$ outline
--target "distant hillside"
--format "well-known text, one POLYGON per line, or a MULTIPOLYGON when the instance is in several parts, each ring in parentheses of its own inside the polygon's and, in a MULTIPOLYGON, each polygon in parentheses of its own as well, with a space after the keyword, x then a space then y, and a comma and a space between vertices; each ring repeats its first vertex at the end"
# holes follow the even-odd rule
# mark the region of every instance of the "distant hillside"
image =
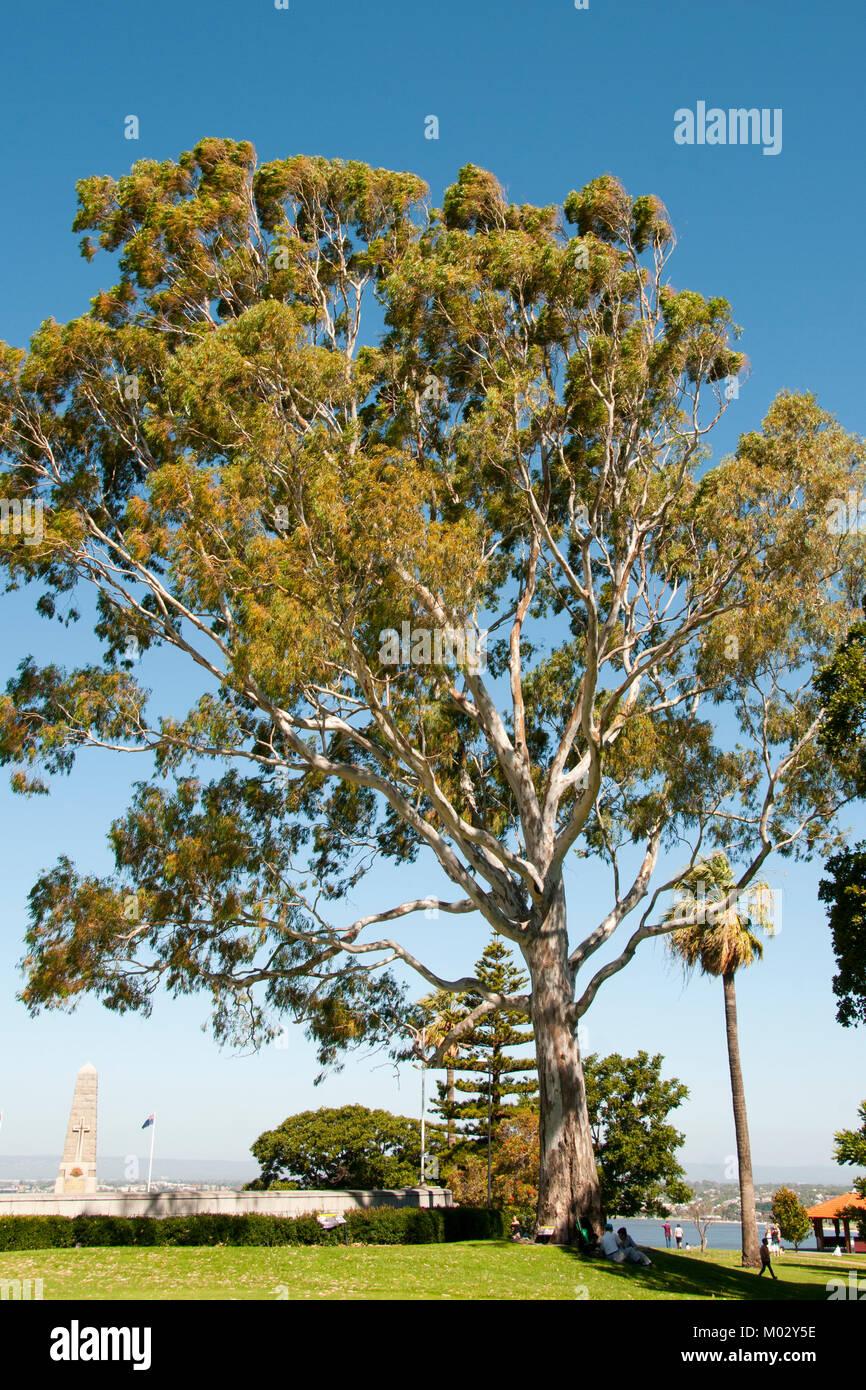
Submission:
MULTIPOLYGON (((253 1159, 224 1160, 163 1158, 156 1154, 154 1161, 153 1180, 239 1185, 258 1176, 260 1169, 253 1159)), ((51 1180, 57 1176, 60 1154, 51 1156, 39 1155, 0 1155, 0 1180, 19 1179, 51 1180)), ((119 1156, 98 1156, 98 1176, 101 1181, 118 1183, 130 1180, 125 1170, 126 1158, 119 1156)), ((144 1167, 140 1177, 146 1177, 146 1160, 139 1156, 139 1163, 144 1167)))
MULTIPOLYGON (((191 1184, 210 1183, 239 1186, 259 1176, 260 1168, 251 1158, 232 1160, 163 1158, 157 1155, 154 1162, 153 1178, 157 1181, 183 1182, 191 1184)), ((828 1165, 756 1165, 753 1175, 757 1184, 820 1184, 841 1186, 847 1190, 852 1187, 857 1169, 828 1165)), ((58 1155, 0 1155, 0 1181, 14 1179, 53 1180, 57 1175, 59 1159, 58 1155)), ((732 1176, 725 1174, 725 1164, 687 1164, 687 1181, 731 1184, 732 1176)), ((119 1156, 99 1156, 98 1175, 102 1182, 119 1183, 131 1180, 125 1170, 126 1158, 119 1156)), ((140 1165, 146 1161, 139 1155, 140 1165)), ((146 1168, 139 1176, 146 1176, 146 1168)))
MULTIPOLYGON (((828 1164, 818 1165, 755 1165, 753 1174, 756 1184, 785 1183, 802 1184, 807 1183, 841 1185, 847 1189, 851 1188, 857 1172, 854 1168, 828 1164)), ((725 1164, 696 1164, 687 1164, 687 1179, 696 1182, 736 1182, 736 1174, 725 1173, 725 1164)))

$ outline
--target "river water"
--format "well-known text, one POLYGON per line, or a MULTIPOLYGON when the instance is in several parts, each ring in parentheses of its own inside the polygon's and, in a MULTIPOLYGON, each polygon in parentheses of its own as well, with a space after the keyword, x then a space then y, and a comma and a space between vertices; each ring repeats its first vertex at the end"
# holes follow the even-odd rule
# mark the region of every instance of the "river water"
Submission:
MULTIPOLYGON (((611 1217, 615 1232, 624 1224, 637 1244, 657 1248, 666 1248, 661 1220, 648 1218, 623 1218, 611 1217)), ((741 1228, 739 1222, 723 1221, 713 1221, 709 1227, 707 1249, 732 1250, 741 1248, 741 1228)), ((680 1219, 679 1224, 684 1232, 683 1249, 687 1245, 700 1250, 700 1238, 695 1224, 687 1219, 680 1219)), ((813 1233, 800 1246, 801 1250, 817 1250, 813 1233)), ((764 1237, 764 1222, 758 1224, 759 1239, 764 1237)), ((671 1217, 671 1229, 675 1229, 677 1221, 671 1217)), ((784 1248, 793 1250, 793 1246, 789 1246, 783 1241, 784 1248)), ((672 1249, 676 1245, 672 1239, 672 1249)))

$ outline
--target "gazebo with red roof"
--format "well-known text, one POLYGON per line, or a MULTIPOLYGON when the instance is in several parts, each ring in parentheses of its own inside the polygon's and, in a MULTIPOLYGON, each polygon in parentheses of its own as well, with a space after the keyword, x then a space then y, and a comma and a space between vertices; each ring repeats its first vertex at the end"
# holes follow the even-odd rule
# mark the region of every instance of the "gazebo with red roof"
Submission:
POLYGON ((828 1199, 808 1209, 807 1214, 813 1225, 818 1250, 831 1249, 841 1245, 847 1253, 866 1253, 866 1242, 856 1238, 852 1240, 850 1229, 851 1217, 843 1214, 846 1209, 859 1208, 863 1211, 863 1224, 866 1225, 866 1201, 856 1193, 848 1193, 828 1199), (826 1219, 832 1220, 835 1228, 835 1237, 825 1239, 823 1228, 826 1219), (840 1232, 840 1222, 844 1231, 844 1237, 840 1232))

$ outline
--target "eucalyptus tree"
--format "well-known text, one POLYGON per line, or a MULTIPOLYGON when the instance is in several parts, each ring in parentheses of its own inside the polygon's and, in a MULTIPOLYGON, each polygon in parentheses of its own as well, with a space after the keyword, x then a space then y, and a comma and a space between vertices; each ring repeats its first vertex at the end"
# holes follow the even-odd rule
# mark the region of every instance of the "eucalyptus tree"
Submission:
POLYGON ((608 175, 567 196, 562 207, 509 203, 493 175, 468 164, 435 210, 417 176, 304 155, 258 164, 251 145, 207 138, 176 161, 138 161, 127 176, 82 179, 76 223, 85 256, 117 256, 117 282, 71 323, 44 322, 27 350, 0 348, 0 445, 7 502, 0 551, 13 585, 32 584, 42 618, 90 621, 97 644, 69 669, 24 658, 0 706, 0 750, 19 792, 40 792, 85 749, 120 750, 143 765, 129 809, 109 829, 117 870, 100 878, 61 858, 32 889, 23 997, 30 1008, 70 1005, 89 991, 113 1008, 147 1010, 158 987, 210 994, 220 1036, 265 1036, 283 1013, 305 1018, 325 1050, 389 1031, 402 1001, 387 967, 398 961, 446 993, 476 992, 481 1002, 437 1046, 439 1056, 484 1014, 502 1007, 530 1014, 540 1085, 539 1220, 569 1240, 578 1214, 597 1226, 601 1208, 577 1034, 578 1019, 645 940, 670 929, 659 902, 673 886, 663 852, 715 840, 736 852, 745 885, 771 853, 824 847, 848 784, 814 753, 819 714, 808 681, 845 630, 854 592, 863 592, 861 550, 822 524, 829 505, 863 477, 863 449, 809 396, 781 395, 732 455, 710 466, 707 445, 742 365, 728 303, 671 284, 672 227, 655 196, 631 197, 608 175), (469 973, 452 979, 433 967, 441 923, 451 917, 476 941, 479 921, 518 948, 530 988, 504 997, 469 973), (346 895, 383 855, 404 867, 406 894, 353 919, 346 895), (564 870, 592 854, 610 866, 610 899, 597 911, 581 892, 568 923, 564 870), (425 913, 437 924, 407 935, 386 926, 425 913), (26 504, 39 527, 15 528, 26 504))

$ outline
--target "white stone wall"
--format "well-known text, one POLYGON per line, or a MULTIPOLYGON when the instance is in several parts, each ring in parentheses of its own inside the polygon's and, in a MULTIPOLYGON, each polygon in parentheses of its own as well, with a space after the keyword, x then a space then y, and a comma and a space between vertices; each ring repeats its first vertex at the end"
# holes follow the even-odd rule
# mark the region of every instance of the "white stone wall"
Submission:
POLYGON ((314 1212, 344 1212, 351 1209, 387 1206, 438 1207, 452 1206, 452 1195, 449 1189, 428 1187, 397 1190, 364 1191, 236 1192, 197 1192, 192 1194, 160 1193, 145 1194, 105 1193, 60 1196, 50 1193, 0 1193, 0 1215, 56 1215, 72 1217, 80 1215, 139 1216, 184 1216, 202 1213, 239 1214, 254 1212, 283 1216, 297 1216, 314 1212))

